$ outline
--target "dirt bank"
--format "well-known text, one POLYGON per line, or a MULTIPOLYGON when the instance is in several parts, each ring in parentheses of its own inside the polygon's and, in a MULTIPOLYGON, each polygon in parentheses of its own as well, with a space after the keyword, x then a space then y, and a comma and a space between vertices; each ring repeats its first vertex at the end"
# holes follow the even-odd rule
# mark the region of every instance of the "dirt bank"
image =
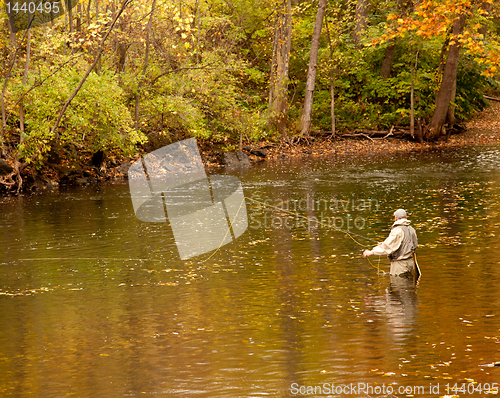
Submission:
POLYGON ((495 144, 500 144, 500 102, 493 102, 490 107, 477 115, 472 121, 465 123, 466 131, 452 136, 446 141, 444 140, 432 143, 419 143, 396 138, 376 139, 371 140, 366 138, 352 139, 340 139, 335 141, 327 140, 315 142, 308 146, 275 146, 269 149, 267 159, 280 159, 284 157, 293 157, 305 155, 344 155, 353 156, 380 155, 398 152, 413 152, 444 149, 470 145, 495 144))

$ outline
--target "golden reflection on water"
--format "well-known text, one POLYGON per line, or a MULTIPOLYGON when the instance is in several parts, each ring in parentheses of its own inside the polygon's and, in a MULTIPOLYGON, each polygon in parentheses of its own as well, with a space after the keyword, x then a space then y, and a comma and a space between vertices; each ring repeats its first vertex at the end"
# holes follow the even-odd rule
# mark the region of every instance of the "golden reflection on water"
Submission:
MULTIPOLYGON (((0 231, 0 392, 2 396, 124 396, 149 395, 189 397, 293 396, 291 386, 346 385, 352 383, 399 387, 425 386, 424 396, 431 396, 430 387, 440 384, 439 395, 448 395, 445 386, 457 383, 498 383, 497 369, 477 366, 500 360, 499 232, 499 179, 496 149, 415 160, 401 159, 363 163, 337 164, 334 159, 265 166, 238 173, 247 194, 282 201, 312 197, 325 200, 376 200, 377 208, 324 209, 324 217, 362 217, 364 225, 353 232, 381 241, 387 235, 393 208, 406 207, 420 237, 419 261, 423 275, 417 287, 411 282, 379 273, 361 255, 361 248, 342 234, 317 225, 282 227, 284 214, 248 204, 249 216, 261 227, 251 228, 233 244, 225 246, 210 260, 179 261, 170 231, 163 225, 141 223, 134 218, 126 185, 115 185, 20 198, 3 199, 0 211, 4 224, 0 231), (264 224, 265 216, 275 224, 264 224)), ((300 214, 319 218, 321 210, 305 207, 300 214)), ((387 259, 380 259, 381 269, 388 270, 387 259)))

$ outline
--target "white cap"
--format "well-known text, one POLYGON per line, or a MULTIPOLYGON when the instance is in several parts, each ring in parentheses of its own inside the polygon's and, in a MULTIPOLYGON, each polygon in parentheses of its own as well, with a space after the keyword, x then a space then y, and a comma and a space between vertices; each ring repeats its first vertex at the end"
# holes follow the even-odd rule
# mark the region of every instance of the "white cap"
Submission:
POLYGON ((394 212, 394 214, 395 218, 399 220, 399 219, 406 218, 407 218, 407 215, 405 210, 403 209, 399 209, 394 212))

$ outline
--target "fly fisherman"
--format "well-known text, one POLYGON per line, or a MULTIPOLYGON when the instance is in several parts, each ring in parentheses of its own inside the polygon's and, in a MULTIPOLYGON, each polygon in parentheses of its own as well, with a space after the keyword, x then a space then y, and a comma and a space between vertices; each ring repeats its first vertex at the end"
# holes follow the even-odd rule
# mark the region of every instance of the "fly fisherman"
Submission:
POLYGON ((391 228, 391 232, 385 241, 377 245, 371 250, 365 250, 362 256, 367 257, 373 255, 379 255, 377 256, 387 255, 391 263, 390 272, 391 275, 407 276, 415 275, 415 264, 414 253, 417 248, 418 244, 416 233, 407 217, 406 211, 402 209, 398 209, 394 213, 395 220, 391 228))

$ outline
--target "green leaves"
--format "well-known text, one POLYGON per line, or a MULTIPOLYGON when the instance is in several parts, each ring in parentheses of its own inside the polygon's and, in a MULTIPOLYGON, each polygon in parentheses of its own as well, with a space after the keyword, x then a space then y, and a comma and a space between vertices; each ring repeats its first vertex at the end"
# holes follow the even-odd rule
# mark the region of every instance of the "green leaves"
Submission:
MULTIPOLYGON (((88 80, 74 100, 61 121, 59 132, 59 140, 64 143, 71 143, 82 146, 88 150, 95 151, 105 148, 129 151, 138 143, 144 141, 145 137, 139 132, 133 130, 131 115, 124 103, 124 91, 119 87, 116 77, 104 70, 101 76, 93 73, 89 76, 88 80)), ((53 141, 56 137, 50 135, 50 128, 57 116, 57 111, 78 83, 81 76, 81 72, 78 67, 70 67, 66 72, 52 77, 43 85, 33 90, 25 97, 24 102, 26 129, 26 142, 18 148, 22 158, 34 158, 36 163, 41 163, 46 152, 50 150, 49 142, 53 141)), ((12 88, 15 99, 25 90, 18 81, 12 88)), ((41 72, 48 75, 50 71, 46 69, 41 72)), ((34 75, 29 80, 34 81, 34 75)))

